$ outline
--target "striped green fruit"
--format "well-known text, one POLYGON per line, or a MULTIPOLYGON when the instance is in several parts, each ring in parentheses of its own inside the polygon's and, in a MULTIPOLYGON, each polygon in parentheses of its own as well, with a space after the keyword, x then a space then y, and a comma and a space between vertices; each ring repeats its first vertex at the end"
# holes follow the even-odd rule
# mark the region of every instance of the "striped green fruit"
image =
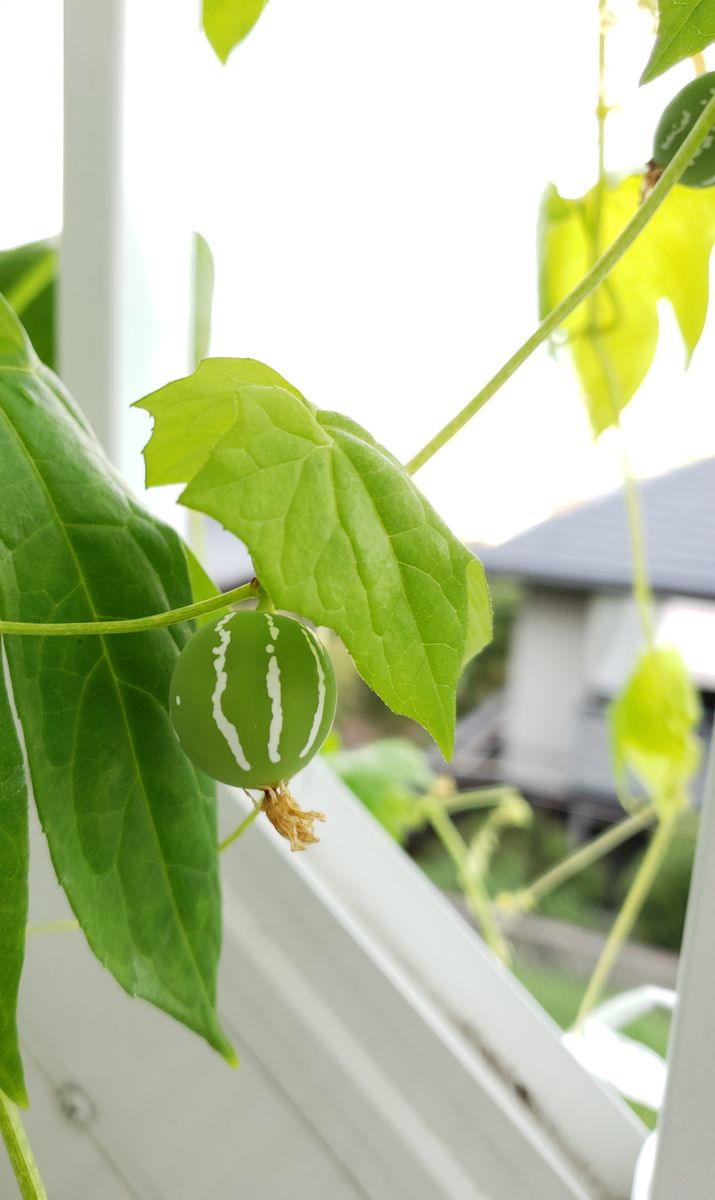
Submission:
POLYGON ((330 657, 314 633, 296 619, 253 610, 231 613, 200 629, 184 647, 177 662, 170 687, 170 711, 175 730, 186 753, 200 769, 217 780, 248 788, 267 788, 289 779, 317 753, 333 723, 336 701, 336 683, 330 657))
MULTIPOLYGON (((672 159, 705 106, 715 93, 715 72, 709 72, 699 76, 689 82, 670 102, 664 111, 657 126, 654 141, 653 160, 658 168, 665 168, 672 159)), ((693 187, 705 187, 715 184, 715 127, 708 133, 680 178, 680 183, 693 187)))

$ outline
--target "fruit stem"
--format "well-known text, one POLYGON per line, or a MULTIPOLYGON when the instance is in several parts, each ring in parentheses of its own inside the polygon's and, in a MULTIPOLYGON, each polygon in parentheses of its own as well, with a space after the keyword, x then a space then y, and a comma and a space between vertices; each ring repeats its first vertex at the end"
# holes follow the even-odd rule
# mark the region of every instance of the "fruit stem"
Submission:
POLYGON ((250 826, 258 816, 262 809, 261 803, 254 803, 254 807, 232 832, 224 840, 219 843, 217 848, 219 853, 222 853, 241 836, 250 826))
POLYGON ((536 329, 465 407, 442 428, 406 465, 407 474, 412 475, 423 466, 469 422, 501 388, 541 344, 546 341, 603 281, 628 250, 652 218, 689 164, 694 154, 715 123, 715 95, 709 101, 653 189, 621 232, 576 286, 546 317, 536 329))

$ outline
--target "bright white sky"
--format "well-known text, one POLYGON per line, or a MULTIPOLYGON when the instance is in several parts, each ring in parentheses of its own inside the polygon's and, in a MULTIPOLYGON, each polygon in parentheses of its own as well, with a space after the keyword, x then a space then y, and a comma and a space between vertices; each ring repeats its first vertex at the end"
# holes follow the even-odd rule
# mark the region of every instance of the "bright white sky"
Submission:
MULTIPOLYGON (((206 235, 218 261, 213 354, 257 356, 278 369, 320 406, 346 411, 405 459, 466 402, 534 326, 536 320, 535 227, 540 194, 549 178, 572 196, 590 187, 595 171, 596 1, 544 0, 540 5, 489 5, 467 0, 272 0, 259 26, 223 69, 205 46, 193 86, 206 124, 204 145, 185 167, 198 229, 206 235)), ((619 483, 619 448, 608 434, 594 448, 571 372, 540 353, 417 478, 443 517, 466 539, 496 541, 566 505, 619 483)), ((0 106, 4 114, 0 247, 56 233, 61 225, 61 0, 0 0, 0 106)), ((711 322, 687 377, 671 314, 665 311, 658 363, 625 420, 635 472, 647 475, 715 451, 711 322)), ((636 81, 650 50, 650 18, 631 1, 622 0, 622 17, 610 39, 609 100, 621 107, 608 119, 608 167, 617 171, 636 167, 649 157, 652 128, 667 99, 692 73, 686 66, 639 92, 636 81)))

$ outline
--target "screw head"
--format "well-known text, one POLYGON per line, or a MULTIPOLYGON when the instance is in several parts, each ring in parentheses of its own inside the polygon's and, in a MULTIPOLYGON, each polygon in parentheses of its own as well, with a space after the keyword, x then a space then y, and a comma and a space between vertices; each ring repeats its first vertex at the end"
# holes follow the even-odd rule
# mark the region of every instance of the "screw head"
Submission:
POLYGON ((93 1103, 80 1086, 73 1083, 67 1083, 57 1090, 57 1099, 61 1112, 66 1119, 74 1124, 85 1126, 89 1125, 96 1116, 96 1109, 93 1103))

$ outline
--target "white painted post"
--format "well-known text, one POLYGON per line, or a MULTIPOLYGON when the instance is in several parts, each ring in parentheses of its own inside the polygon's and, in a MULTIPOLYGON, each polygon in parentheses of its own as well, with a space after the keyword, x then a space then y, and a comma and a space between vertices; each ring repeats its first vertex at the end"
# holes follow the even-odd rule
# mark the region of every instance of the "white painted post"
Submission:
POLYGON ((199 36, 199 0, 65 0, 65 173, 59 321, 60 375, 85 412, 116 466, 137 493, 143 491, 143 468, 140 451, 150 429, 145 414, 128 408, 133 400, 189 370, 193 287, 192 230, 189 206, 194 116, 198 101, 190 79, 199 36))
POLYGON ((677 991, 678 995, 668 1057, 668 1072, 664 1102, 658 1126, 658 1146, 650 1194, 651 1200, 671 1200, 678 1195, 693 1200, 711 1200, 715 1193, 715 1142, 711 1133, 715 1108, 715 739, 711 745, 695 864, 691 886, 677 991))

